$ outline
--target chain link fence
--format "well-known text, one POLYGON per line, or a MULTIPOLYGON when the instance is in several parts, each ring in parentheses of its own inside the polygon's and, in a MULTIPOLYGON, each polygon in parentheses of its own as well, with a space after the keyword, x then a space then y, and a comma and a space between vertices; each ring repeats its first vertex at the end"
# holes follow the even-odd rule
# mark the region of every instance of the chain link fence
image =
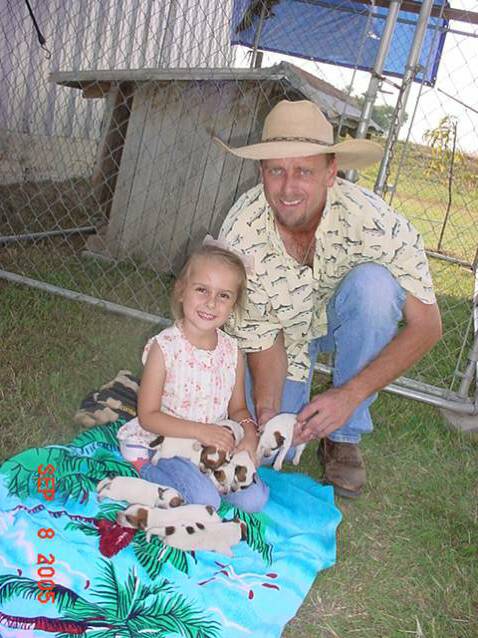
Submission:
POLYGON ((167 323, 169 284, 191 246, 209 232, 215 236, 225 215, 239 195, 259 180, 256 166, 225 154, 211 142, 213 134, 232 144, 257 141, 265 114, 282 98, 316 100, 334 125, 337 135, 372 135, 386 147, 382 164, 352 178, 380 193, 417 226, 426 242, 445 329, 443 340, 407 376, 391 386, 390 390, 463 414, 474 415, 476 359, 474 304, 478 240, 477 101, 473 87, 476 82, 478 3, 463 1, 461 7, 410 2, 404 19, 398 2, 275 0, 104 0, 54 0, 48 3, 6 0, 0 9, 2 98, 0 104, 0 255, 1 277, 150 321, 167 323), (336 49, 337 64, 309 60, 321 27, 328 32, 327 47, 336 49), (388 60, 400 56, 406 61, 404 78, 395 77, 377 48, 385 44, 389 28, 388 60), (424 47, 415 39, 421 25, 424 31, 424 47), (387 18, 394 7, 397 21, 387 18))

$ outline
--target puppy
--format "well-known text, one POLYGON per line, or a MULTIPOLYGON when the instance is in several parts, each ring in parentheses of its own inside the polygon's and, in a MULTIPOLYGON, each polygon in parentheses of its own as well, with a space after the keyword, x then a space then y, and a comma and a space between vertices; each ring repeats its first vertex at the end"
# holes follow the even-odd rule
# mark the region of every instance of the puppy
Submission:
POLYGON ((156 465, 161 458, 169 459, 177 456, 188 459, 197 466, 200 464, 203 447, 200 442, 195 439, 191 438, 174 437, 159 435, 149 444, 149 448, 155 450, 150 462, 156 465))
MULTIPOLYGON (((285 457, 291 446, 294 432, 294 428, 297 418, 296 414, 286 413, 276 415, 263 426, 258 446, 257 455, 260 460, 264 459, 269 459, 277 454, 273 464, 274 469, 280 470, 285 457)), ((306 444, 304 443, 297 446, 293 460, 294 465, 298 464, 301 456, 306 444)))
POLYGON ((166 545, 186 551, 201 550, 213 551, 227 555, 232 556, 232 552, 231 547, 246 539, 247 533, 247 527, 243 522, 236 520, 231 521, 202 524, 198 523, 179 527, 165 527, 164 532, 163 541, 166 545))
POLYGON ((243 451, 233 454, 229 463, 226 463, 218 469, 213 472, 210 477, 220 494, 225 494, 239 490, 249 486, 254 481, 256 474, 256 468, 248 452, 244 449, 243 451))
POLYGON ((138 529, 145 530, 152 528, 160 528, 170 526, 176 526, 191 523, 201 523, 218 522, 221 520, 212 506, 208 505, 207 506, 194 504, 185 505, 169 510, 147 507, 137 504, 133 504, 124 510, 117 513, 117 521, 121 526, 138 529))
POLYGON ((131 503, 144 505, 149 507, 166 508, 175 508, 184 504, 184 500, 178 491, 171 487, 163 486, 135 477, 116 476, 112 478, 106 478, 100 481, 97 485, 98 496, 99 500, 106 498, 125 501, 131 503))
MULTIPOLYGON (((214 446, 203 446, 197 439, 174 437, 165 437, 160 435, 149 444, 151 448, 157 450, 150 461, 156 465, 160 458, 172 458, 177 456, 189 459, 192 463, 199 467, 202 472, 207 472, 218 468, 230 460, 230 456, 224 451, 214 446)), ((233 435, 236 445, 243 438, 244 434, 243 428, 237 422, 227 419, 216 423, 230 430, 233 435)))

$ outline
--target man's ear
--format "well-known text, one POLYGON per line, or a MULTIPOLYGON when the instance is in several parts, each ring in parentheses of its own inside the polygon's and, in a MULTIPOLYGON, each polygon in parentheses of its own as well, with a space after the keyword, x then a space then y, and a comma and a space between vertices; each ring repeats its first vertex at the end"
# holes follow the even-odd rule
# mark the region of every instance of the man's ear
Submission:
POLYGON ((262 183, 263 181, 263 173, 262 160, 259 160, 258 163, 258 169, 259 177, 262 183))
POLYGON ((334 185, 337 174, 337 170, 338 170, 336 158, 334 157, 331 161, 330 159, 327 169, 327 187, 329 188, 333 186, 334 185))

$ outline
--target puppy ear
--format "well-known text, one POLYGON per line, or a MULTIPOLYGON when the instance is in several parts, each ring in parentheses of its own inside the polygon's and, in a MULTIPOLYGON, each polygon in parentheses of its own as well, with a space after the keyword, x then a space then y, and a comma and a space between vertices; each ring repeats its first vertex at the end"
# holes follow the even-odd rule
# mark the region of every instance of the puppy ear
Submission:
MULTIPOLYGON (((124 517, 129 525, 133 528, 138 529, 140 527, 138 519, 134 516, 129 514, 125 514, 124 517)), ((119 520, 120 525, 122 524, 119 520)))
POLYGON ((148 512, 147 510, 143 508, 139 508, 137 512, 137 515, 138 527, 143 530, 147 527, 148 512))
POLYGON ((276 441, 277 448, 282 447, 286 439, 285 438, 279 431, 275 431, 273 434, 276 441))
POLYGON ((247 468, 244 466, 236 466, 234 474, 236 479, 240 482, 246 481, 247 477, 247 468))

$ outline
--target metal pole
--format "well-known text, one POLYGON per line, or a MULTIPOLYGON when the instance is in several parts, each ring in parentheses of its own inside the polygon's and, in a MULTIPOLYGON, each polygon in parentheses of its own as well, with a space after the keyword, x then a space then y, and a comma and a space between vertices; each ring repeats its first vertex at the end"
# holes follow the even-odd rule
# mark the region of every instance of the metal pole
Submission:
POLYGON ((386 144, 374 189, 378 195, 382 195, 386 188, 386 183, 394 146, 404 119, 405 109, 413 81, 416 76, 419 64, 418 63, 429 19, 433 6, 433 0, 424 0, 420 12, 413 41, 410 50, 406 68, 392 118, 392 122, 386 144))
MULTIPOLYGON (((167 327, 171 324, 171 320, 162 317, 103 300, 67 289, 56 286, 3 270, 0 270, 0 277, 14 283, 27 285, 34 288, 64 297, 71 300, 86 302, 100 309, 112 312, 117 314, 167 327)), ((437 388, 416 382, 409 379, 403 379, 404 386, 399 385, 402 378, 384 388, 383 390, 441 408, 447 409, 454 413, 469 415, 477 415, 478 408, 473 403, 465 401, 453 401, 436 394, 437 388)), ((330 367, 323 364, 315 364, 315 371, 331 375, 332 371, 330 367)))
POLYGON ((167 326, 171 325, 171 321, 163 317, 124 306, 70 290, 56 286, 27 277, 15 274, 8 271, 0 270, 0 277, 14 283, 27 285, 33 288, 61 296, 71 300, 86 302, 102 310, 106 310, 117 314, 144 321, 150 322, 155 324, 167 326))
POLYGON ((23 234, 14 235, 0 236, 0 246, 11 243, 15 243, 21 241, 36 241, 57 236, 65 237, 77 234, 94 234, 98 231, 95 226, 86 226, 84 227, 79 227, 67 229, 62 229, 47 231, 23 234))
MULTIPOLYGON (((407 384, 401 384, 402 378, 401 378, 383 388, 384 391, 431 405, 439 408, 448 410, 455 414, 475 416, 478 412, 478 407, 472 402, 460 396, 455 394, 456 400, 447 399, 439 395, 433 393, 434 387, 416 383, 417 388, 409 385, 411 379, 403 379, 407 384)), ((332 368, 324 364, 317 363, 314 370, 322 374, 332 375, 332 368)))
POLYGON ((258 25, 256 30, 252 52, 250 68, 260 68, 262 63, 263 53, 258 51, 258 48, 267 10, 266 0, 262 0, 262 7, 258 25))
MULTIPOLYGON (((390 6, 379 47, 371 74, 369 85, 365 97, 359 123, 356 133, 356 138, 363 139, 366 137, 376 97, 381 81, 381 77, 386 59, 390 46, 393 34, 398 17, 402 0, 392 0, 390 6)), ((358 178, 357 170, 350 169, 345 173, 346 178, 350 181, 356 182, 358 178)))

